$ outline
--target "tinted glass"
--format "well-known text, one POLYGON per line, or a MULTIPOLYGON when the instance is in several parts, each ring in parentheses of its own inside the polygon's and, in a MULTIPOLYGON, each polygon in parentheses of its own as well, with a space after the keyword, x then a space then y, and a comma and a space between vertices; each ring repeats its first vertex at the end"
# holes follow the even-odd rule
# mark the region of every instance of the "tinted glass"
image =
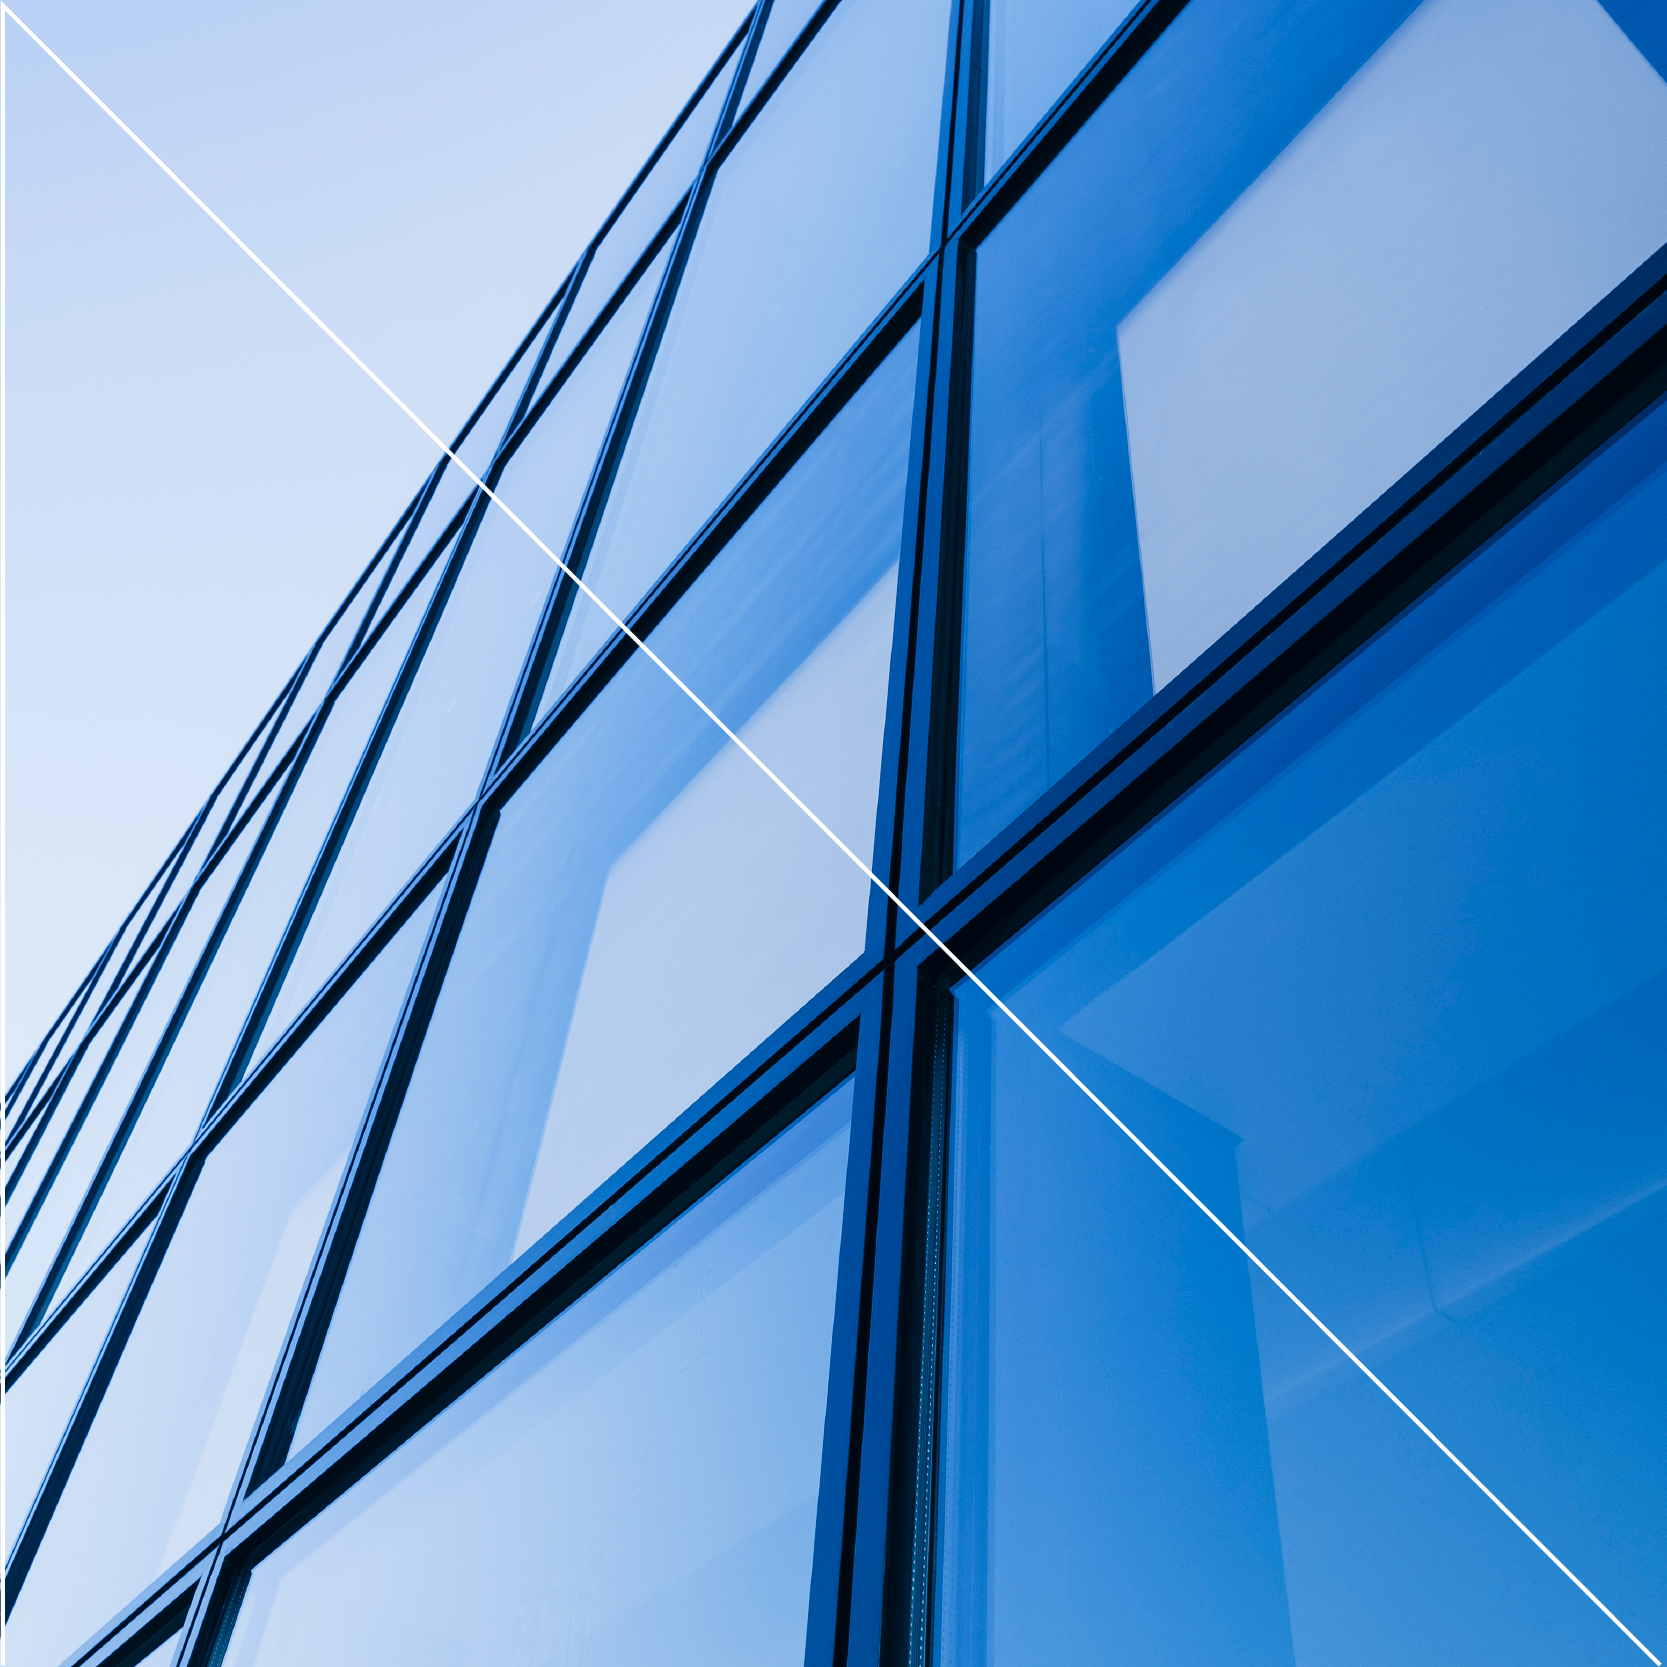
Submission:
MULTIPOLYGON (((474 796, 523 661, 535 619, 556 573, 551 561, 496 505, 490 505, 436 638, 330 874, 261 1041, 268 1047, 381 913, 474 796)), ((664 256, 642 278, 511 460, 498 486, 504 501, 560 556, 664 266, 664 256)))
MULTIPOLYGON (((22 1324, 119 1132, 129 1108, 257 835, 262 820, 257 816, 211 873, 194 899, 110 1072, 92 1105, 20 1246, 13 1241, 15 1257, 8 1271, 6 1322, 10 1338, 22 1324)), ((170 1153, 163 1170, 180 1154, 187 1134, 170 1153)))
POLYGON ((820 0, 772 0, 764 31, 748 77, 746 92, 748 98, 753 98, 780 61, 795 42, 818 7, 820 0))
POLYGON ((548 374, 554 374, 612 297, 690 187, 707 150, 732 77, 733 65, 726 61, 707 90, 599 242, 550 358, 548 374))
POLYGON ((5 1477, 6 1553, 8 1557, 132 1276, 144 1245, 142 1239, 108 1272, 24 1372, 6 1385, 5 1398, 5 1477))
POLYGON ((415 606, 394 622, 337 699, 200 990, 72 1261, 67 1278, 76 1278, 179 1157, 199 1127, 243 1023, 364 748, 415 625, 415 606))
POLYGON ((957 852, 973 851, 1360 513, 1667 239, 1667 82, 1596 0, 1358 0, 1189 5, 978 252, 973 357, 957 852))
POLYGON ((208 1158, 10 1616, 8 1642, 15 1661, 56 1661, 211 1530, 220 1520, 426 930, 432 903, 414 917, 208 1158))
MULTIPOLYGON (((503 810, 408 1091, 299 1426, 297 1445, 309 1440, 513 1258, 526 1250, 864 949, 868 882, 655 667, 639 656, 623 667, 503 810)), ((873 848, 915 353, 910 334, 694 586, 652 639, 670 664, 860 853, 873 848)))
POLYGON ((1130 12, 1130 0, 989 0, 985 96, 985 174, 993 175, 1130 12))
MULTIPOLYGON (((928 250, 947 31, 946 0, 844 0, 717 176, 584 576, 616 612, 627 614, 872 320, 928 250)), ((584 664, 612 629, 598 612, 575 618, 553 682, 559 687, 584 664)))
POLYGON ((230 1667, 284 1663, 437 1664, 581 1660, 593 1667, 644 1663, 787 1663, 803 1658, 852 1095, 847 1084, 790 1128, 255 1570, 225 1659, 230 1667))
MULTIPOLYGON (((1667 1128, 1660 1037, 1667 1024, 1667 884, 1659 858, 1663 783, 1635 765, 1667 744, 1656 647, 1667 624, 1667 413, 1658 412, 1603 454, 1098 870, 989 963, 984 976, 1105 1101, 1646 1642, 1667 1637, 1667 1459, 1659 1397, 1667 1360, 1667 1128)), ((1083 1659, 1113 1626, 1140 1661, 1625 1662, 1627 1639, 1037 1050, 971 990, 956 1004, 960 1033, 945 1462, 944 1643, 955 1661, 1083 1659)))

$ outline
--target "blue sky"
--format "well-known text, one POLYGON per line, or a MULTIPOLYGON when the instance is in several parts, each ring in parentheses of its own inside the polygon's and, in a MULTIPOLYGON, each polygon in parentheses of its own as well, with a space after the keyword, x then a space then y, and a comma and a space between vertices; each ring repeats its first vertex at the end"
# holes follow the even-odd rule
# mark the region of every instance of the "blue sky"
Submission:
MULTIPOLYGON (((431 463, 430 445, 18 30, 8 29, 6 756, 7 1055, 21 1060, 100 947, 431 463)), ((149 7, 28 0, 20 12, 437 431, 455 430, 740 19, 744 0, 504 0, 466 11, 415 0, 231 8, 173 0, 149 7)))

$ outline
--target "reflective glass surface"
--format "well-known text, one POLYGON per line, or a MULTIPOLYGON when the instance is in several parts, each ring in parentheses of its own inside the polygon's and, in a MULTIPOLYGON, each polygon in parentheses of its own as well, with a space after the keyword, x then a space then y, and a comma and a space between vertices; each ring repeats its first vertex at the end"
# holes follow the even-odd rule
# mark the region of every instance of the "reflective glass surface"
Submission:
POLYGON ((847 1083, 783 1133, 253 1571, 225 1660, 228 1667, 300 1662, 509 1667, 559 1661, 623 1667, 658 1661, 752 1667, 803 1659, 852 1097, 847 1083))
MULTIPOLYGON (((1647 1644, 1667 1639, 1667 1454, 1660 1388, 1667 1374, 1667 1128, 1660 1038, 1667 1023, 1667 884, 1659 855, 1664 790, 1653 760, 1667 743, 1657 648, 1667 624, 1667 411, 1657 410, 1581 470, 1058 902, 981 969, 985 978, 1100 1097, 1647 1644)), ((941 1649, 956 1663, 1089 1659, 1109 1633, 1139 1662, 1626 1663, 1636 1649, 1107 1117, 970 987, 958 996, 940 1583, 941 1649)))
POLYGON ((967 514, 957 853, 969 855, 1350 522, 1667 239, 1667 82, 1598 0, 1245 0, 1188 6, 978 251, 967 514))
POLYGON ((597 245, 573 306, 564 322, 545 375, 554 375, 622 283, 692 183, 704 158, 733 75, 733 61, 727 62, 597 245))
POLYGON ((25 1228, 31 1203, 50 1173, 64 1140, 78 1138, 77 1119, 137 997, 137 985, 122 997, 72 1069, 66 1069, 63 1090, 53 1090, 57 1100, 38 1116, 28 1139, 23 1142, 7 1164, 7 1226, 12 1236, 27 1236, 25 1228))
MULTIPOLYGON (((555 570, 549 558, 495 504, 489 506, 436 634, 325 886, 261 1041, 268 1047, 391 901, 473 798, 482 778, 555 570)), ((498 486, 503 499, 560 557, 665 263, 664 255, 648 270, 509 462, 498 486)))
MULTIPOLYGON (((177 935, 98 1094, 9 1269, 6 1310, 9 1347, 41 1287, 107 1155, 221 913, 262 823, 258 815, 217 865, 191 903, 177 935)), ((163 1172, 184 1147, 183 1137, 163 1165, 163 1172)), ((95 1252, 109 1241, 110 1234, 91 1251, 95 1252)))
POLYGON ((985 80, 985 176, 994 174, 1131 11, 1130 0, 989 0, 985 80))
POLYGON ((748 77, 746 96, 752 99, 794 43, 820 4, 820 0, 772 0, 764 31, 748 77))
POLYGON ((5 1388, 5 1477, 6 1555, 10 1552, 134 1272, 145 1241, 141 1239, 110 1269, 26 1370, 5 1388))
MULTIPOLYGON (((535 1242, 864 949, 869 885, 860 872, 647 660, 637 655, 618 672, 504 809, 415 1068, 301 1420, 295 1444, 311 1439, 506 1264, 535 1242)), ((658 652, 859 853, 873 849, 916 345, 911 331, 651 637, 658 652)))
POLYGON ((392 624, 335 703, 180 1032, 78 1248, 66 1278, 76 1278, 184 1151, 208 1110, 211 1097, 378 716, 415 626, 416 606, 392 624))
POLYGON ((426 930, 432 899, 407 925, 208 1157, 15 1605, 8 1627, 9 1660, 56 1662, 219 1523, 426 930))
MULTIPOLYGON (((629 612, 927 254, 948 24, 946 0, 844 0, 718 173, 584 577, 621 616, 629 612)), ((558 689, 581 668, 612 629, 598 611, 574 619, 552 682, 558 689)))

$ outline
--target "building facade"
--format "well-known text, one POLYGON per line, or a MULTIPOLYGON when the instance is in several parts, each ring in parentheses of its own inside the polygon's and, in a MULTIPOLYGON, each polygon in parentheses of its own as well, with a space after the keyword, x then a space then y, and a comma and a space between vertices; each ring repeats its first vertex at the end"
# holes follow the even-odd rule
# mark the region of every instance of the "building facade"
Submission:
POLYGON ((1667 868, 1662 859, 1667 537, 1667 9, 1644 0, 762 0, 493 386, 455 446, 589 592, 443 459, 7 1094, 7 1605, 11 1667, 420 1663, 1024 1664, 1628 1663, 1667 1648, 1667 868))

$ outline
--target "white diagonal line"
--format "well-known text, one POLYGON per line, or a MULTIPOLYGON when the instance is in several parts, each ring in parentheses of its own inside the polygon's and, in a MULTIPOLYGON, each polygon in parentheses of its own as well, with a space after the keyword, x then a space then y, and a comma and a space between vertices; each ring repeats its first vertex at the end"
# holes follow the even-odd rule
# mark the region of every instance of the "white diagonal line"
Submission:
POLYGON ((438 435, 438 434, 101 98, 11 8, 0 0, 0 14, 14 22, 604 615, 1618 1629, 1657 1667, 1662 1661, 1020 1016, 570 567, 438 435))

